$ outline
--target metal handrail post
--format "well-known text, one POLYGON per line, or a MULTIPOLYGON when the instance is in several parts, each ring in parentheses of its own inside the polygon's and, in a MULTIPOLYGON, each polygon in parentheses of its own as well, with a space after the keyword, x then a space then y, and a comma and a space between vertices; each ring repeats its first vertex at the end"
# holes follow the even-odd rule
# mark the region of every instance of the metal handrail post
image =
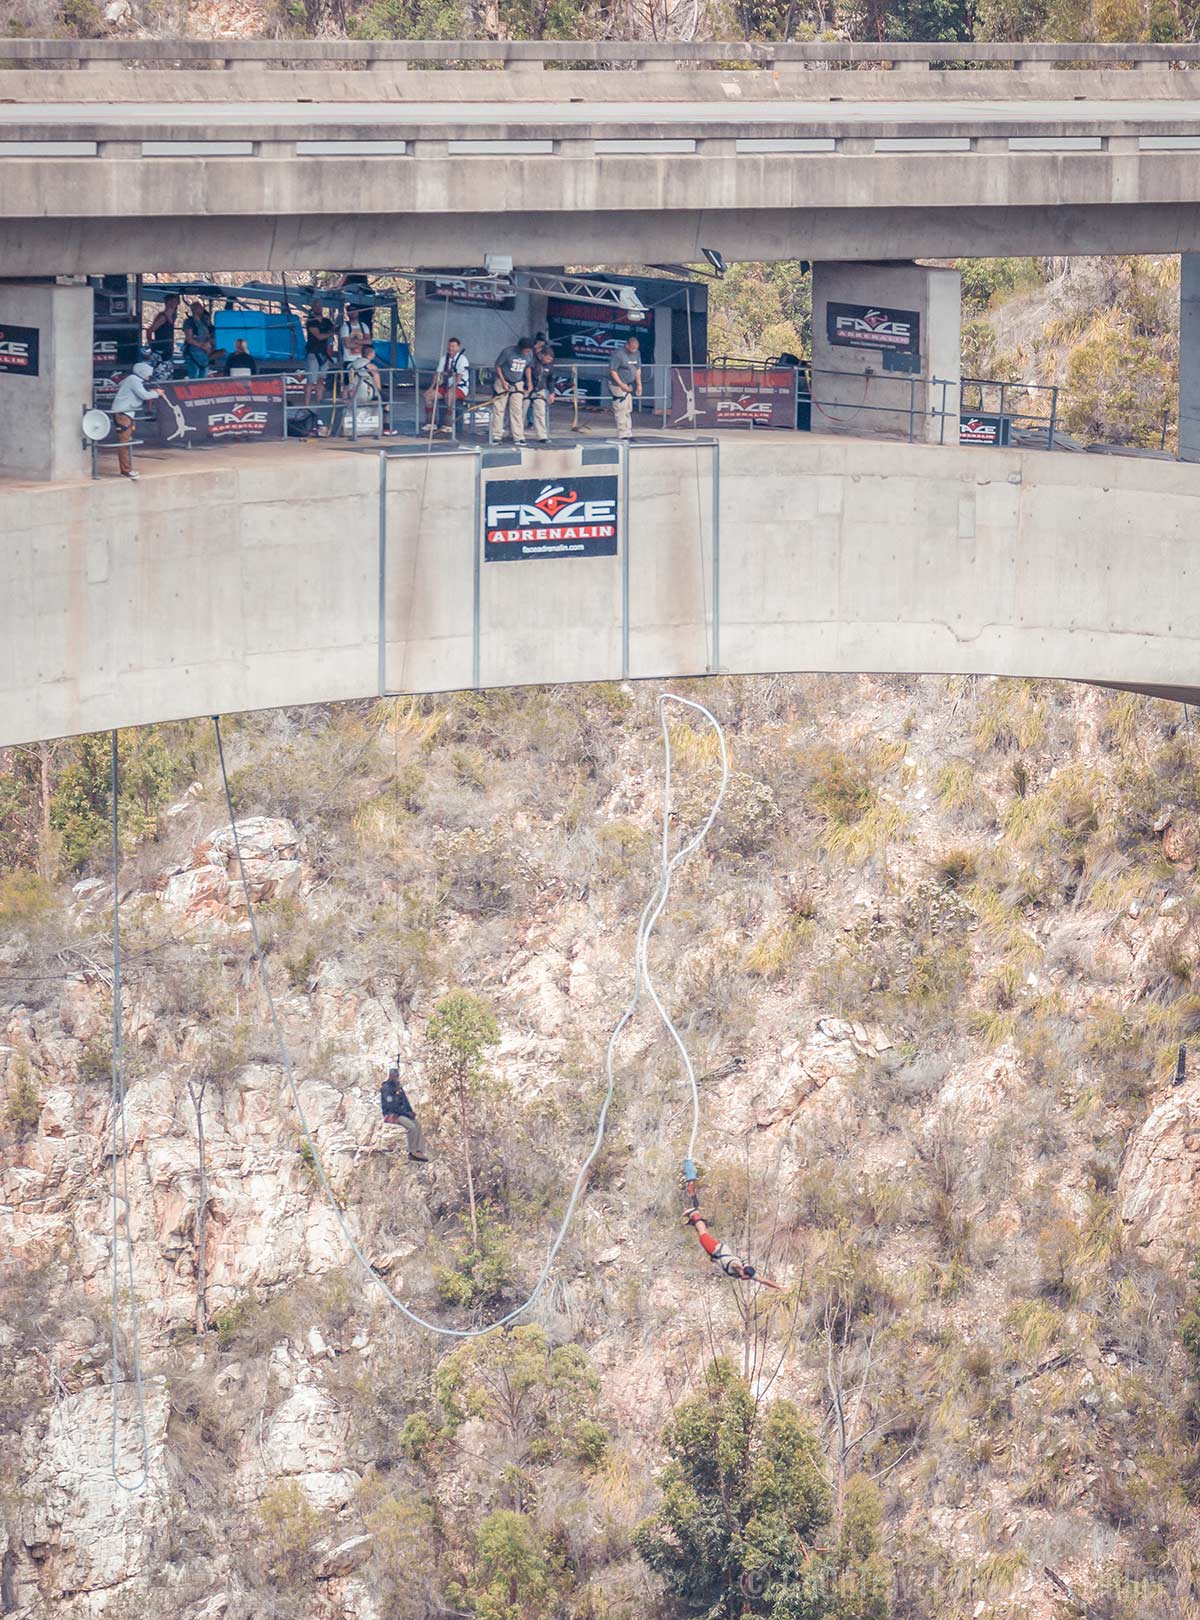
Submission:
POLYGON ((414 359, 413 370, 414 408, 414 436, 420 437, 422 425, 421 420, 420 369, 414 359))
POLYGON ((378 675, 379 696, 384 698, 387 688, 386 672, 387 664, 386 588, 387 582, 387 520, 388 458, 385 450, 378 452, 378 472, 379 476, 378 499, 378 675))
POLYGON ((356 381, 350 398, 351 414, 351 438, 352 442, 357 442, 357 400, 358 390, 356 381))
POLYGON ((1053 450, 1054 446, 1057 415, 1058 386, 1054 385, 1051 389, 1051 405, 1047 446, 1048 450, 1053 450))

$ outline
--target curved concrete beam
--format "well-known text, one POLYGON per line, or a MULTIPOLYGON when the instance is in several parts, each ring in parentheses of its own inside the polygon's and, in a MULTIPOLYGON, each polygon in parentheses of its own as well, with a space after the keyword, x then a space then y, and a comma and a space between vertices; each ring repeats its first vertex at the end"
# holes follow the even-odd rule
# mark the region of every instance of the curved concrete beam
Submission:
MULTIPOLYGON (((1200 471, 1177 463, 773 434, 722 436, 718 578, 714 576, 711 449, 681 440, 631 451, 629 526, 618 557, 481 564, 478 617, 474 614, 474 459, 469 455, 389 460, 382 660, 380 638, 379 456, 290 443, 142 459, 142 480, 0 488, 0 744, 227 711, 374 696, 380 690, 433 691, 482 685, 777 671, 947 672, 1072 678, 1195 699, 1200 657, 1200 471)), ((524 476, 562 477, 580 469, 579 452, 526 452, 524 476)))

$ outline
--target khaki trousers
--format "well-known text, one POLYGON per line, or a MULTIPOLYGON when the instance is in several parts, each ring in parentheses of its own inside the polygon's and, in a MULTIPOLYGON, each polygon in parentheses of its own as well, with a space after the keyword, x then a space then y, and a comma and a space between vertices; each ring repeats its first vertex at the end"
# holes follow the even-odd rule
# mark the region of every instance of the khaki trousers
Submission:
POLYGON ((612 404, 618 438, 630 438, 632 434, 632 421, 633 399, 631 394, 613 395, 612 404))
POLYGON ((114 413, 113 420, 116 427, 115 437, 118 445, 118 465, 120 473, 125 474, 131 471, 131 453, 128 447, 133 435, 134 422, 132 417, 124 413, 114 413))
POLYGON ((534 438, 544 440, 549 437, 548 396, 546 392, 542 391, 533 393, 532 400, 532 430, 534 438))
POLYGON ((422 1128, 419 1122, 415 1117, 406 1115, 385 1116, 385 1123, 400 1125, 405 1130, 408 1141, 408 1150, 410 1154, 424 1154, 426 1150, 422 1128))
POLYGON ((512 390, 506 393, 495 393, 492 404, 492 439, 498 443, 504 439, 505 420, 507 416, 513 441, 522 444, 526 438, 524 420, 528 396, 523 392, 512 390))

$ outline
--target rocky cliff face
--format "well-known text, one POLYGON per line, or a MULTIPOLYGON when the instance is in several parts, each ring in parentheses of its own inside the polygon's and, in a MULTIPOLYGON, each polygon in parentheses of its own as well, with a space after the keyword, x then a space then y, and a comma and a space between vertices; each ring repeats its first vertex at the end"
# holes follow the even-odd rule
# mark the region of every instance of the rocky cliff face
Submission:
MULTIPOLYGON (((1198 1234, 1196 1060, 1172 1083, 1197 1016, 1194 881, 1200 787, 1182 711, 1146 700, 1022 683, 811 679, 706 683, 735 751, 734 787, 709 847, 684 873, 654 959, 703 1078, 702 1191, 717 1230, 789 1288, 772 1310, 716 1275, 680 1223, 687 1100, 670 1047, 647 1016, 622 1045, 612 1130, 548 1289, 532 1314, 552 1345, 581 1345, 596 1376, 597 1456, 479 1415, 456 1427, 438 1371, 450 1347, 398 1317, 377 1284, 448 1327, 503 1315, 532 1281, 593 1128, 607 1034, 630 988, 633 928, 651 879, 660 764, 650 691, 601 688, 263 718, 232 739, 241 844, 304 1109, 335 1197, 374 1274, 355 1266, 299 1131, 257 981, 232 841, 212 771, 169 806, 124 868, 129 1220, 144 1377, 147 1485, 130 1493, 112 1482, 110 1009, 103 872, 0 924, 0 1246, 5 1309, 0 1329, 0 1613, 34 1618, 491 1614, 472 1585, 478 1524, 498 1506, 519 1509, 569 1576, 556 1598, 512 1613, 640 1617, 658 1600, 628 1532, 655 1498, 658 1430, 709 1354, 729 1351, 766 1399, 791 1394, 820 1426, 832 1480, 865 1469, 883 1489, 897 1616, 1056 1614, 1044 1566, 1116 1617, 1195 1612, 1187 1357, 1175 1334, 1198 1234), (481 997, 499 1024, 472 1091, 469 1132, 484 1235, 470 1242, 460 1124, 424 1037, 435 1005, 457 984, 481 997), (410 1163, 378 1116, 377 1085, 397 1050, 433 1146, 429 1168, 410 1163)), ((142 1448, 123 1275, 118 1338, 116 1473, 136 1481, 142 1448)), ((704 807, 714 759, 701 731, 678 729, 677 832, 704 807)))

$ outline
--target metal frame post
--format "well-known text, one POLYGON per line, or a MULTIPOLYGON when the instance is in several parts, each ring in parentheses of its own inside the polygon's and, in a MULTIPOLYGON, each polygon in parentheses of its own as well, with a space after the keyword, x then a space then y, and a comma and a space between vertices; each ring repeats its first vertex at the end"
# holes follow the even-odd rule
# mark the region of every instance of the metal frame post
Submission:
POLYGON ((481 683, 481 595, 482 573, 482 466, 483 462, 482 451, 476 450, 474 457, 475 464, 474 485, 473 560, 472 639, 472 689, 479 690, 481 683))
POLYGON ((1054 385, 1051 390, 1051 403, 1047 446, 1048 450, 1053 450, 1054 446, 1057 417, 1058 386, 1054 385))
POLYGON ((622 678, 628 679, 630 674, 630 549, 631 545, 630 528, 630 446, 626 441, 619 444, 620 457, 621 501, 623 544, 621 548, 622 638, 622 678))
POLYGON ((419 438, 421 434, 421 414, 420 371, 414 356, 413 367, 414 411, 414 436, 419 438))
POLYGON ((387 686, 386 678, 387 664, 386 616, 388 456, 382 449, 378 454, 379 470, 378 513, 378 681, 380 698, 386 694, 387 686))
POLYGON ((712 514, 711 519, 712 541, 712 612, 711 673, 717 675, 720 671, 720 444, 716 441, 712 447, 712 514))

